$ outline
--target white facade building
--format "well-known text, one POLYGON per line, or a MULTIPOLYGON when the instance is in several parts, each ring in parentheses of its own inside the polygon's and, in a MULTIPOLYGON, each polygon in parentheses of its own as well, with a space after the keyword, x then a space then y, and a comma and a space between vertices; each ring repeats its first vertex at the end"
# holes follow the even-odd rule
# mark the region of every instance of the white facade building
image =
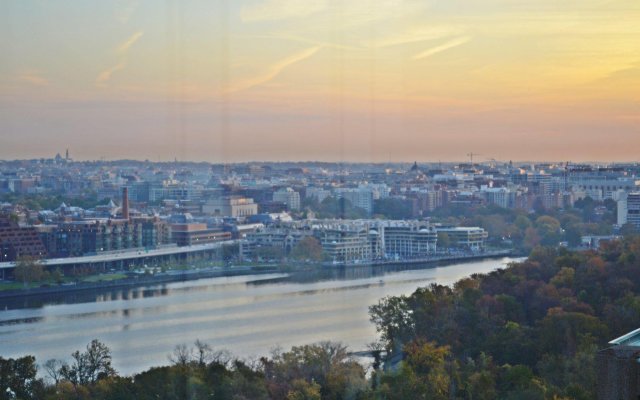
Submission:
POLYGON ((208 200, 202 207, 203 213, 221 217, 245 217, 257 214, 258 210, 258 205, 254 203, 253 199, 237 196, 230 196, 228 197, 224 197, 208 200))
POLYGON ((300 210, 300 194, 291 188, 285 188, 279 190, 274 193, 272 198, 274 202, 277 202, 286 204, 288 209, 294 211, 300 210))
POLYGON ((314 187, 310 187, 306 189, 306 198, 312 198, 316 199, 318 203, 322 203, 322 201, 331 196, 331 192, 328 190, 322 188, 314 187))
POLYGON ((372 190, 365 188, 339 188, 334 190, 334 194, 338 199, 343 198, 349 201, 352 205, 364 209, 370 215, 373 211, 373 194, 372 190))
POLYGON ((243 256, 250 257, 255 249, 261 247, 276 247, 282 249, 284 255, 288 254, 303 237, 312 236, 319 240, 328 261, 341 263, 356 263, 382 259, 395 260, 425 259, 436 253, 438 232, 447 232, 458 247, 462 247, 476 251, 482 250, 488 233, 481 228, 437 228, 424 221, 384 220, 365 220, 304 220, 264 227, 246 235, 247 242, 243 246, 243 256))
POLYGON ((628 193, 626 200, 622 200, 618 202, 618 225, 623 225, 627 223, 633 224, 636 228, 636 229, 640 230, 640 192, 628 193))

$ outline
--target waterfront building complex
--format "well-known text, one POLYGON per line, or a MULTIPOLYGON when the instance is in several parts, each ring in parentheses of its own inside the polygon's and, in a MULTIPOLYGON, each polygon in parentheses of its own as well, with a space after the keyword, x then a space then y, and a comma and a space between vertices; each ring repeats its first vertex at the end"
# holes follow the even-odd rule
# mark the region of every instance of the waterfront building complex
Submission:
POLYGON ((310 236, 316 238, 321 245, 328 261, 339 262, 362 262, 374 260, 406 260, 427 258, 436 254, 438 233, 444 232, 450 235, 459 247, 472 251, 479 251, 483 249, 488 234, 481 228, 459 228, 439 227, 424 221, 384 220, 304 220, 290 223, 284 223, 262 228, 246 235, 246 240, 242 244, 242 256, 249 258, 253 257, 257 248, 264 247, 274 247, 282 250, 284 254, 289 254, 302 238, 310 236))

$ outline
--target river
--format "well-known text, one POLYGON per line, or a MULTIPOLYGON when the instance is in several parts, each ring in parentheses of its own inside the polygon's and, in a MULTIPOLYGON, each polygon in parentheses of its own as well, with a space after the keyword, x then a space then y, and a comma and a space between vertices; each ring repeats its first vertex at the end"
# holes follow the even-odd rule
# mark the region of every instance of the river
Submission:
POLYGON ((476 273, 486 273, 504 266, 513 259, 503 258, 468 262, 440 267, 420 268, 416 266, 394 267, 359 267, 294 274, 273 274, 215 278, 134 288, 72 293, 36 298, 13 300, 0 299, 0 355, 6 358, 34 354, 40 364, 50 358, 69 359, 71 353, 96 338, 108 345, 112 350, 114 365, 120 374, 131 374, 155 366, 168 364, 168 356, 176 345, 183 343, 192 344, 197 338, 217 349, 226 349, 237 357, 251 358, 267 355, 276 345, 286 349, 294 345, 308 344, 324 340, 341 341, 354 351, 365 350, 367 344, 376 340, 375 327, 369 322, 368 307, 386 296, 409 294, 419 287, 435 283, 449 285, 461 278, 476 273))

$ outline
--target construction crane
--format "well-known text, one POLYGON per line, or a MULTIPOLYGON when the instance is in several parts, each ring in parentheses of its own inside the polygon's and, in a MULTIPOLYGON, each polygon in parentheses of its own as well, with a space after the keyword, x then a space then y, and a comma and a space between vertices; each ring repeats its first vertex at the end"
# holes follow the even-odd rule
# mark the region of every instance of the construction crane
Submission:
POLYGON ((476 156, 480 156, 481 154, 470 152, 471 153, 467 153, 467 155, 470 159, 470 162, 472 166, 473 164, 473 157, 476 156))

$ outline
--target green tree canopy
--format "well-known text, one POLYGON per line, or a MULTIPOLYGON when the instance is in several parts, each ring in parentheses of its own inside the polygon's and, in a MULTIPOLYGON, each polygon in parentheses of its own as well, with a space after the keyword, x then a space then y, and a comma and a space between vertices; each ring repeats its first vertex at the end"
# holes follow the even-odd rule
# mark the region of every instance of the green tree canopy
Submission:
POLYGON ((17 281, 21 281, 26 286, 29 284, 43 280, 48 277, 48 276, 41 262, 36 258, 28 256, 23 256, 18 258, 14 271, 14 276, 17 281))
POLYGON ((316 237, 308 236, 301 239, 294 247, 291 251, 290 257, 296 260, 304 261, 305 260, 309 260, 317 262, 322 261, 324 255, 322 246, 320 242, 316 237))

